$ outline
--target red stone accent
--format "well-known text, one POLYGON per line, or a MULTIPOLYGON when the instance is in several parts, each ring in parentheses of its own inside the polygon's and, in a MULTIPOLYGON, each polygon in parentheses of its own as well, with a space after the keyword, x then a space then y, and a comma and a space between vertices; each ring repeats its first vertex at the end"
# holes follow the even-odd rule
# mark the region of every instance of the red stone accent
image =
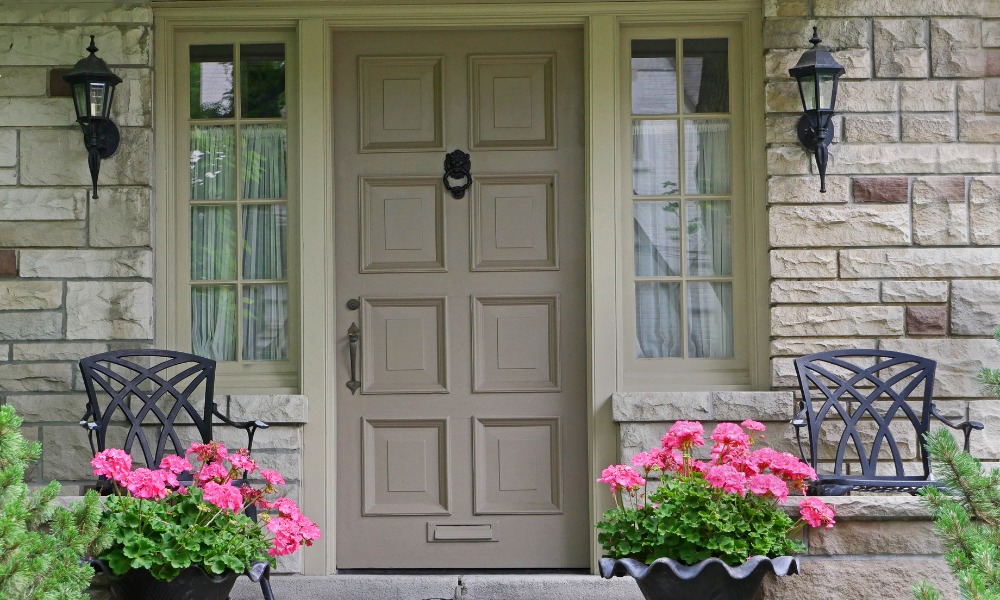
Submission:
POLYGON ((966 182, 964 176, 945 176, 943 177, 936 177, 918 178, 914 184, 914 202, 924 199, 935 199, 947 202, 964 202, 966 198, 966 182), (924 189, 925 184, 929 189, 924 189))
POLYGON ((1000 49, 984 49, 985 57, 985 77, 1000 77, 1000 49))
POLYGON ((884 203, 906 203, 909 199, 909 182, 907 177, 896 176, 892 177, 858 177, 853 179, 853 197, 855 202, 884 203))
POLYGON ((16 253, 14 250, 0 250, 0 277, 17 277, 18 273, 16 253))
POLYGON ((905 314, 906 335, 947 335, 948 314, 947 306, 907 306, 905 314))

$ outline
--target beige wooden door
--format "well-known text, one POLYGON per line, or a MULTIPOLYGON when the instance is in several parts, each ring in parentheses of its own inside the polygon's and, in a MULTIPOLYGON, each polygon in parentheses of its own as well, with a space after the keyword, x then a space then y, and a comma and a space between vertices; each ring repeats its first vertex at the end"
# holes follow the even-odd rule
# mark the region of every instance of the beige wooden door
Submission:
POLYGON ((337 568, 580 568, 588 565, 584 238, 581 33, 573 30, 513 31, 341 32, 333 33, 338 347, 337 440, 337 568), (462 198, 453 198, 443 185, 445 155, 458 148, 471 156, 472 185, 462 198), (353 394, 348 330, 358 328, 353 394))

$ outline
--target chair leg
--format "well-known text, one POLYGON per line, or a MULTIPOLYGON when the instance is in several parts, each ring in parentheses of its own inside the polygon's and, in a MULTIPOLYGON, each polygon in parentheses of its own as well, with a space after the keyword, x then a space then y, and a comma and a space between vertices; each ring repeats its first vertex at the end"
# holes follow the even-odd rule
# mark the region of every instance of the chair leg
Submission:
POLYGON ((261 587, 265 600, 275 600, 271 589, 269 573, 267 573, 261 578, 260 583, 261 587))

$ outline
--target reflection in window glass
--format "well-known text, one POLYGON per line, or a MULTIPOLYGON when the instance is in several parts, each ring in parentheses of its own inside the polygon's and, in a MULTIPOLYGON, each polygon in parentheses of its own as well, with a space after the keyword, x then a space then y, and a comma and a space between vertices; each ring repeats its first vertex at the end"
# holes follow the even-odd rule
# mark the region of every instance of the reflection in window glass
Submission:
POLYGON ((636 302, 636 354, 638 358, 653 358, 680 357, 682 352, 681 341, 682 334, 680 284, 659 282, 637 282, 635 286, 636 302))
POLYGON ((283 44, 245 44, 240 46, 241 86, 241 115, 245 118, 282 118, 286 116, 285 81, 285 60, 283 44))
POLYGON ((192 206, 191 211, 191 279, 196 281, 215 280, 232 280, 236 278, 237 266, 236 212, 233 206, 192 206))
POLYGON ((190 113, 192 119, 228 118, 233 116, 234 98, 233 77, 234 59, 232 45, 198 45, 190 47, 190 113))
POLYGON ((288 356, 288 285, 252 285, 243 287, 243 359, 248 360, 285 360, 288 356))
POLYGON ((728 39, 720 39, 685 39, 682 43, 683 63, 684 113, 729 113, 728 39))
POLYGON ((194 286, 191 293, 192 323, 191 339, 192 353, 219 361, 231 361, 236 359, 236 286, 194 286))
POLYGON ((632 90, 632 114, 677 114, 677 96, 676 41, 672 39, 664 40, 633 40, 631 50, 632 90))
POLYGON ((287 267, 287 222, 286 207, 281 204, 263 204, 261 205, 246 205, 243 209, 243 278, 248 279, 282 279, 286 277, 287 267))
POLYGON ((728 119, 691 119, 684 122, 685 172, 685 194, 728 195, 731 190, 731 157, 730 128, 728 119))
POLYGON ((687 201, 685 208, 688 240, 687 245, 688 267, 688 275, 699 276, 732 276, 731 203, 725 199, 716 201, 687 201))
POLYGON ((234 198, 236 177, 235 166, 235 129, 231 126, 190 127, 190 180, 192 200, 225 200, 234 198))
POLYGON ((679 202, 644 202, 634 202, 634 247, 635 275, 640 276, 680 276, 680 260, 681 248, 679 202))
POLYGON ((688 355, 693 358, 728 358, 734 356, 733 318, 733 303, 732 282, 691 282, 687 284, 688 294, 687 308, 688 316, 688 355))
POLYGON ((633 194, 643 196, 673 195, 679 193, 679 166, 678 126, 676 120, 637 120, 633 122, 632 141, 633 165, 633 194))
POLYGON ((246 125, 241 130, 241 158, 243 199, 275 199, 287 197, 287 136, 285 124, 274 125, 246 125))

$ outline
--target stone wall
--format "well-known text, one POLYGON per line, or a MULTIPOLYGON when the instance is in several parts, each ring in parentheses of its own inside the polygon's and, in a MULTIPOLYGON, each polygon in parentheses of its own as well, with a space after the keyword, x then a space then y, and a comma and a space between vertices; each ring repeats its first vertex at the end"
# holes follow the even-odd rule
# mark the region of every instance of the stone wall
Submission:
POLYGON ((151 240, 152 125, 152 12, 147 3, 5 3, 0 13, 0 402, 12 404, 25 419, 25 435, 43 442, 43 457, 31 473, 35 482, 59 479, 72 485, 88 477, 85 459, 90 452, 83 429, 78 424, 86 401, 75 362, 84 356, 114 348, 148 345, 153 338, 153 259, 151 240), (124 81, 116 91, 113 118, 121 129, 122 143, 116 155, 101 164, 99 199, 91 199, 87 155, 71 98, 52 94, 50 79, 53 69, 67 69, 85 55, 90 35, 94 35, 99 54, 124 81))
MULTIPOLYGON (((1000 366, 1000 346, 990 338, 1000 318, 1000 175, 997 144, 1000 135, 1000 3, 980 0, 913 0, 899 3, 880 0, 766 0, 764 25, 770 255, 771 271, 772 385, 779 390, 795 386, 792 356, 841 347, 894 349, 931 357, 939 362, 935 395, 948 414, 985 421, 988 433, 1000 430, 1000 403, 987 397, 973 376, 984 366, 1000 366), (830 148, 828 192, 820 195, 815 165, 797 141, 794 126, 802 110, 795 83, 787 73, 806 47, 814 24, 826 45, 846 68, 837 105, 836 140, 830 148)), ((1000 460, 1000 436, 978 434, 973 451, 985 459, 1000 460)))

